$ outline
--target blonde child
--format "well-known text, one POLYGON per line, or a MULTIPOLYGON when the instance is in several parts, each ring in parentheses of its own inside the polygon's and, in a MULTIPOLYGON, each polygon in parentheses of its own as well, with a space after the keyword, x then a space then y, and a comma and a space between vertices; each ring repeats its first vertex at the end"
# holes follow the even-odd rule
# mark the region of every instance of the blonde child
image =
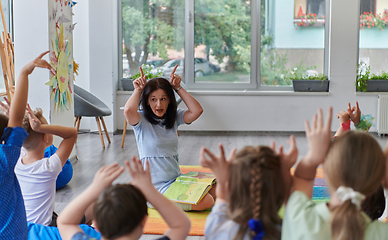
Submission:
POLYGON ((182 240, 186 238, 190 229, 190 221, 185 213, 156 190, 152 184, 151 179, 148 162, 147 161, 145 171, 140 160, 132 157, 131 165, 127 160, 125 163, 128 171, 132 177, 130 184, 119 184, 111 186, 111 183, 122 173, 124 169, 116 164, 103 167, 97 172, 91 185, 65 208, 61 213, 58 219, 58 228, 63 240, 93 239, 81 229, 78 225, 83 213, 94 202, 94 207, 93 211, 95 224, 101 235, 101 239, 139 239, 143 232, 143 229, 148 216, 147 209, 147 201, 149 201, 161 215, 169 227, 159 240, 182 240))
POLYGON ((34 223, 45 225, 56 226, 56 215, 53 211, 54 207, 56 184, 56 180, 68 158, 72 150, 78 134, 76 128, 57 125, 50 125, 44 117, 40 108, 33 112, 29 106, 27 108, 28 115, 24 117, 23 126, 29 135, 23 144, 26 152, 20 156, 15 168, 15 172, 20 184, 26 210, 27 217, 27 221, 34 223), (53 135, 57 135, 63 139, 58 148, 55 154, 46 159, 44 155, 46 148, 52 145, 53 135))
POLYGON ((290 187, 290 169, 297 159, 298 153, 295 143, 295 139, 292 135, 289 142, 291 148, 287 153, 283 153, 283 147, 280 147, 279 153, 274 152, 275 146, 273 142, 272 148, 263 146, 253 147, 245 147, 236 154, 234 149, 226 161, 223 147, 220 143, 220 156, 216 156, 206 148, 202 148, 200 158, 200 162, 202 166, 210 168, 217 177, 217 185, 216 192, 217 198, 214 206, 206 221, 204 234, 207 239, 242 239, 246 240, 253 239, 280 239, 282 220, 277 213, 288 196, 288 191, 290 187))
MULTIPOLYGON (((349 102, 348 107, 345 111, 341 111, 338 113, 336 115, 340 122, 340 126, 334 136, 334 139, 343 134, 350 129, 350 123, 353 122, 354 126, 360 128, 362 125, 367 128, 373 124, 366 120, 365 114, 362 118, 360 107, 357 101, 353 108, 349 102), (362 124, 358 123, 362 122, 362 124)), ((363 201, 361 205, 361 209, 373 220, 379 219, 384 212, 386 204, 384 190, 382 186, 380 186, 375 193, 368 197, 363 201)), ((369 129, 361 129, 366 131, 369 129)))
POLYGON ((309 150, 307 154, 298 165, 293 177, 292 192, 286 207, 282 228, 282 239, 330 239, 334 240, 343 239, 361 240, 366 239, 385 239, 388 235, 388 224, 376 221, 372 222, 366 214, 361 211, 361 204, 364 199, 375 192, 383 180, 386 170, 386 158, 376 140, 366 132, 348 131, 340 136, 332 143, 331 138, 331 126, 332 108, 330 107, 328 113, 326 124, 324 124, 322 110, 319 109, 318 114, 314 115, 311 126, 306 120, 306 135, 309 145, 309 150), (329 203, 314 203, 311 199, 316 169, 322 163, 326 179, 330 192, 331 198, 329 203))
POLYGON ((22 123, 28 96, 28 77, 33 71, 35 67, 44 68, 54 71, 50 65, 42 57, 49 52, 46 51, 22 68, 17 81, 12 105, 9 112, 9 118, 3 114, 0 115, 0 134, 1 138, 0 151, 0 213, 0 239, 27 239, 28 232, 25 209, 19 184, 14 171, 15 166, 20 155, 20 150, 27 135, 26 131, 22 127, 22 123))

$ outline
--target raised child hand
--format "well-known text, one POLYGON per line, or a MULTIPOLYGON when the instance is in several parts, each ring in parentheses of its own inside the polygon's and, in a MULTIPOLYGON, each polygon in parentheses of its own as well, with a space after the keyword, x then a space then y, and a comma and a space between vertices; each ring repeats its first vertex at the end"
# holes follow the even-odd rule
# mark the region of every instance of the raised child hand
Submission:
POLYGON ((137 187, 144 193, 143 191, 148 189, 150 188, 154 188, 151 180, 149 163, 147 160, 146 164, 146 168, 144 169, 140 159, 138 159, 134 156, 132 156, 131 161, 132 165, 128 160, 125 161, 125 165, 127 170, 131 176, 132 178, 131 182, 129 183, 137 187))
POLYGON ((178 65, 176 65, 170 75, 170 83, 174 90, 178 89, 181 85, 181 77, 179 75, 175 74, 176 68, 177 70, 178 65))
POLYGON ((336 115, 338 119, 339 119, 341 124, 343 123, 347 123, 350 118, 349 113, 348 111, 339 111, 341 112, 336 114, 336 115))
POLYGON ((311 123, 311 129, 308 121, 306 119, 305 124, 306 135, 308 142, 309 150, 304 160, 305 160, 312 166, 316 167, 323 162, 327 153, 329 147, 332 140, 331 128, 332 114, 332 107, 329 107, 325 125, 324 125, 322 109, 318 109, 318 116, 316 113, 314 116, 311 123))
POLYGON ((220 155, 219 156, 215 156, 211 151, 204 147, 201 148, 200 157, 199 161, 202 166, 211 169, 215 175, 218 183, 225 183, 228 181, 229 169, 229 165, 236 152, 236 151, 235 147, 230 153, 228 159, 225 158, 225 155, 223 146, 220 142, 219 147, 220 151, 220 155))
POLYGON ((138 90, 142 91, 147 82, 146 77, 144 74, 144 73, 141 67, 139 67, 140 73, 141 71, 141 76, 135 80, 133 81, 133 85, 136 90, 138 90))
POLYGON ((1 100, 0 103, 0 108, 3 110, 4 114, 8 116, 9 114, 10 103, 8 99, 6 98, 8 97, 3 97, 3 98, 6 103, 5 105, 1 100))
POLYGON ((99 169, 95 175, 94 179, 91 185, 96 191, 102 192, 106 187, 110 186, 115 179, 124 171, 124 167, 118 165, 118 163, 112 163, 114 164, 104 166, 99 169))
POLYGON ((279 152, 276 151, 275 141, 271 141, 271 149, 280 157, 281 161, 282 168, 287 169, 289 170, 295 163, 298 157, 298 150, 296 146, 295 139, 296 138, 292 135, 291 135, 289 140, 287 141, 290 146, 289 150, 285 153, 283 151, 283 145, 279 146, 279 152))
POLYGON ((29 104, 27 104, 26 108, 29 116, 29 120, 30 124, 32 130, 37 131, 39 130, 37 129, 39 129, 41 125, 41 121, 36 117, 32 109, 31 109, 29 104))
POLYGON ((350 118, 353 122, 355 126, 360 122, 361 116, 361 111, 359 107, 358 101, 356 101, 356 105, 353 107, 352 108, 350 103, 348 103, 348 107, 347 111, 350 118))
POLYGON ((26 65, 22 68, 21 72, 26 74, 28 75, 32 73, 36 66, 37 67, 42 68, 46 68, 50 70, 53 75, 57 74, 56 73, 56 72, 52 67, 46 60, 45 60, 41 58, 49 52, 50 51, 47 51, 41 54, 31 62, 26 65))

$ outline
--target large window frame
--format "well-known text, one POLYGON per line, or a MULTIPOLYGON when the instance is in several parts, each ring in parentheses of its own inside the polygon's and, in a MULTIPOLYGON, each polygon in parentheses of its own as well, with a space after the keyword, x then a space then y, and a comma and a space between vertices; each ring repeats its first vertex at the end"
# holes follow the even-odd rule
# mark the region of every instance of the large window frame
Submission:
MULTIPOLYGON (((195 60, 194 55, 194 1, 189 0, 185 0, 185 62, 185 83, 188 90, 218 91, 216 90, 243 91, 293 91, 292 86, 261 86, 260 71, 260 44, 261 38, 260 34, 261 18, 261 0, 251 0, 251 60, 250 83, 217 83, 195 82, 194 65, 195 60)), ((329 69, 329 62, 330 28, 330 0, 325 0, 325 8, 326 13, 325 26, 324 66, 324 73, 327 77, 330 70, 329 69)), ((118 14, 119 30, 118 38, 119 42, 118 57, 119 55, 119 78, 122 79, 122 49, 120 46, 122 39, 122 19, 121 0, 119 0, 119 10, 118 14)), ((271 0, 264 0, 268 3, 265 5, 271 4, 271 0)), ((268 13, 268 7, 266 7, 266 12, 268 13)))
POLYGON ((251 1, 251 62, 250 83, 211 83, 195 82, 194 69, 194 1, 190 1, 186 0, 185 9, 185 22, 186 20, 185 27, 186 31, 185 36, 185 79, 188 89, 197 90, 248 90, 252 89, 257 90, 258 84, 257 80, 259 75, 258 68, 252 68, 252 66, 260 66, 260 56, 257 52, 260 48, 259 34, 260 18, 260 1, 251 1))

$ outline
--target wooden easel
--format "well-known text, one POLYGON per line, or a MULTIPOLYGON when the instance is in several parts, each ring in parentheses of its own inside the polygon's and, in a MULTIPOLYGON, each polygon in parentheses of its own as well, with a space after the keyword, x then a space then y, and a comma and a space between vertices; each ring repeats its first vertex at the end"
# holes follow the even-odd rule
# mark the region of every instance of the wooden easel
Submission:
POLYGON ((0 38, 0 55, 4 81, 6 90, 6 92, 0 92, 0 96, 7 96, 7 97, 11 103, 11 101, 14 91, 15 70, 14 69, 14 49, 12 40, 10 35, 7 30, 4 14, 1 2, 0 0, 0 8, 2 20, 2 25, 3 23, 4 30, 2 33, 2 38, 0 38))

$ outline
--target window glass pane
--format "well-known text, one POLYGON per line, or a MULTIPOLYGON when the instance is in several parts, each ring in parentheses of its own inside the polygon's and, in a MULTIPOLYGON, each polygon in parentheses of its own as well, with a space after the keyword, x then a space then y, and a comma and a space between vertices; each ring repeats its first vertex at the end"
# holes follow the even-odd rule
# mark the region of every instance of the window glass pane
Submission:
POLYGON ((220 83, 218 82, 229 83, 250 83, 251 59, 251 5, 250 1, 233 0, 198 0, 194 2, 194 55, 195 59, 194 68, 195 82, 220 83))
POLYGON ((183 65, 181 61, 173 62, 169 60, 183 59, 185 55, 184 44, 184 36, 185 32, 184 25, 185 4, 184 0, 122 0, 122 58, 123 78, 129 78, 133 75, 139 72, 139 67, 145 64, 150 66, 149 71, 154 74, 160 73, 163 76, 169 76, 174 66, 177 62, 182 65, 177 69, 177 73, 181 75, 184 81, 183 70, 183 65))
MULTIPOLYGON (((361 10, 360 17, 359 49, 359 67, 358 78, 380 78, 383 76, 388 77, 388 30, 387 26, 388 20, 388 1, 384 0, 360 0, 360 6, 361 10)), ((363 87, 358 83, 358 91, 364 91, 363 87)))
POLYGON ((295 77, 300 78, 312 75, 316 75, 324 72, 324 53, 325 31, 325 0, 309 0, 279 1, 261 0, 261 47, 260 70, 261 86, 289 86, 293 84, 289 77, 295 77))
POLYGON ((375 13, 376 9, 376 0, 360 0, 360 14, 367 13, 375 13))

